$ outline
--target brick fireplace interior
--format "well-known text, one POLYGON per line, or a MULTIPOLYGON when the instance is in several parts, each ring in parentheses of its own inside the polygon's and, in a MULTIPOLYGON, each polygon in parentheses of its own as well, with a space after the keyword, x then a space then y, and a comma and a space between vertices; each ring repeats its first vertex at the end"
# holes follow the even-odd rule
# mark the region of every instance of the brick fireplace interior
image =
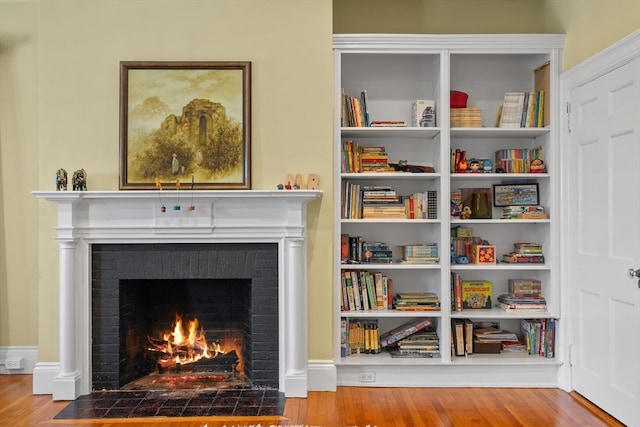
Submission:
POLYGON ((92 244, 91 249, 91 344, 92 390, 103 390, 175 388, 218 388, 231 378, 234 386, 243 381, 250 386, 278 389, 279 380, 278 319, 278 245, 273 243, 155 243, 151 244, 92 244), (225 353, 215 360, 224 361, 234 350, 239 363, 232 366, 205 360, 189 365, 170 364, 167 368, 158 367, 158 355, 149 349, 149 336, 161 340, 163 332, 172 331, 177 319, 179 315, 185 326, 189 320, 196 319, 208 342, 218 342, 225 353))

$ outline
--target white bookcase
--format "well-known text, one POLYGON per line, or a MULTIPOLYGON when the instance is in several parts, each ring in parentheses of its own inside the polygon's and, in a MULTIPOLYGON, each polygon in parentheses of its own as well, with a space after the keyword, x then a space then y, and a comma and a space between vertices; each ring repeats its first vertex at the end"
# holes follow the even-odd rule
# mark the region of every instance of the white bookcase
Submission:
POLYGON ((560 334, 556 335, 555 357, 549 358, 524 354, 476 354, 460 357, 451 355, 451 319, 458 318, 499 322, 502 328, 519 332, 521 318, 555 318, 558 329, 561 322, 559 270, 559 205, 558 82, 564 35, 334 35, 335 80, 334 185, 335 190, 334 265, 334 352, 338 386, 515 386, 558 387, 564 358, 560 334), (440 356, 432 358, 392 358, 388 353, 341 356, 341 320, 346 319, 376 319, 381 333, 416 317, 431 317, 440 339, 440 356), (540 200, 550 217, 546 220, 501 220, 501 207, 492 207, 492 219, 453 219, 450 215, 450 192, 455 189, 493 186, 513 179, 534 179, 539 186, 540 200), (393 187, 400 195, 436 189, 438 196, 437 219, 341 219, 341 189, 344 182, 393 187), (418 311, 402 312, 394 310, 341 311, 341 270, 364 270, 382 273, 393 279, 394 291, 430 291, 440 295, 441 311, 418 311), (508 278, 536 278, 541 280, 548 310, 532 314, 507 312, 501 309, 452 311, 450 278, 452 270, 467 280, 483 279, 493 282, 493 297, 507 292, 508 278), (545 264, 499 264, 493 265, 458 264, 450 262, 451 229, 457 226, 471 227, 474 233, 496 246, 497 258, 511 251, 515 242, 534 241, 543 244, 545 264), (534 91, 534 70, 548 60, 550 64, 550 125, 542 128, 496 128, 495 123, 505 92, 534 91), (400 258, 400 244, 437 243, 441 262, 435 265, 377 264, 341 264, 341 234, 361 237, 366 241, 384 241, 393 248, 394 258, 400 258), (458 174, 450 172, 450 149, 466 150, 468 158, 494 159, 498 149, 542 147, 547 174, 458 174), (434 173, 342 173, 341 147, 349 139, 363 146, 384 146, 391 162, 406 160, 411 164, 432 165, 434 173), (350 96, 357 96, 366 89, 370 120, 405 120, 408 128, 341 127, 342 89, 350 96), (482 108, 483 127, 455 128, 450 127, 449 90, 465 91, 469 96, 468 107, 482 108), (436 100, 436 128, 412 127, 412 102, 423 99, 436 100))

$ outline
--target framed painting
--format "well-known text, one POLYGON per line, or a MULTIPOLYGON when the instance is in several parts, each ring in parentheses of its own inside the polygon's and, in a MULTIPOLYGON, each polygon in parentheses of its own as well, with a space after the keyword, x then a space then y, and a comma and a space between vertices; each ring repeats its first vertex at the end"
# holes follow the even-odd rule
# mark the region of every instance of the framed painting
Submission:
POLYGON ((494 206, 498 207, 511 206, 532 206, 539 205, 539 200, 538 183, 530 183, 528 184, 497 184, 493 186, 494 196, 494 206))
POLYGON ((129 190, 190 188, 197 189, 250 189, 251 153, 251 62, 120 62, 120 190, 129 190))

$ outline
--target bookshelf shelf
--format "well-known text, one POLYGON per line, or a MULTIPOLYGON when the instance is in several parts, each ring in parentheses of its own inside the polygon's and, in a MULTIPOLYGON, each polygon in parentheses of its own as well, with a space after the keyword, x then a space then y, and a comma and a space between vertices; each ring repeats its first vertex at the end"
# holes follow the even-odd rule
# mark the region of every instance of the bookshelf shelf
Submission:
POLYGON ((334 356, 337 373, 337 384, 359 386, 450 386, 453 376, 456 386, 555 386, 559 381, 562 356, 556 351, 553 357, 530 356, 522 353, 452 355, 451 348, 455 333, 454 321, 493 322, 503 329, 521 334, 521 319, 539 319, 560 322, 559 223, 556 219, 560 196, 559 125, 558 91, 564 35, 356 35, 334 35, 335 90, 334 169, 334 356), (347 341, 342 341, 350 321, 363 320, 372 324, 383 334, 413 319, 431 319, 439 342, 439 358, 394 358, 383 348, 382 353, 342 356, 347 341), (491 205, 491 219, 464 219, 451 216, 451 192, 468 188, 487 188, 523 181, 538 184, 539 204, 554 215, 544 219, 501 219, 504 208, 491 205), (440 311, 357 310, 341 311, 344 300, 342 274, 344 270, 379 272, 393 280, 393 293, 425 292, 438 294, 440 311), (464 280, 484 280, 492 283, 492 300, 507 292, 509 279, 533 279, 540 282, 547 306, 545 311, 506 311, 495 306, 491 309, 454 311, 451 277, 457 274, 464 280), (383 218, 349 219, 343 206, 350 206, 354 199, 341 195, 343 187, 360 197, 364 186, 392 190, 401 195, 437 192, 437 215, 428 219, 383 218), (544 127, 500 128, 494 126, 506 92, 535 92, 534 70, 547 61, 551 64, 546 98, 549 102, 544 127), (345 235, 367 242, 383 242, 393 253, 394 261, 402 258, 405 245, 438 245, 438 264, 342 264, 342 243, 345 235), (354 144, 368 152, 384 152, 390 164, 406 160, 409 164, 434 166, 435 173, 344 173, 343 164, 353 165, 353 157, 343 157, 343 148, 354 144), (469 227, 474 234, 494 246, 497 264, 457 264, 449 259, 455 233, 469 227), (529 163, 520 159, 532 153, 543 158, 546 170, 542 173, 454 173, 450 166, 455 150, 465 151, 467 160, 475 159, 497 161, 497 152, 510 163, 502 163, 506 171, 529 171, 529 163), (451 127, 450 90, 464 91, 469 95, 467 107, 481 109, 482 127, 451 127), (516 242, 537 242, 543 246, 545 263, 511 264, 500 262, 502 255, 512 251, 516 242), (353 120, 343 120, 354 98, 364 102, 369 121, 403 121, 408 127, 352 127, 353 120), (412 109, 417 100, 429 100, 435 104, 435 127, 414 127, 423 116, 412 109), (358 376, 363 370, 374 373, 375 383, 363 383, 358 376))
POLYGON ((450 132, 451 137, 458 138, 526 138, 537 137, 551 133, 551 128, 515 128, 511 129, 505 128, 486 127, 480 128, 467 128, 453 127, 450 132))
POLYGON ((357 264, 341 264, 341 269, 344 270, 412 270, 438 270, 441 268, 440 264, 403 264, 395 262, 394 263, 378 264, 369 263, 357 264))
POLYGON ((341 177, 345 179, 354 180, 418 180, 435 180, 440 178, 442 174, 436 173, 419 173, 397 172, 379 172, 375 173, 341 173, 341 177))
POLYGON ((490 309, 480 309, 464 310, 460 312, 451 312, 451 318, 462 319, 468 318, 473 319, 511 319, 534 318, 547 318, 552 317, 552 314, 547 311, 533 311, 529 312, 521 311, 507 311, 497 308, 490 309))
POLYGON ((551 266, 548 264, 524 263, 520 264, 501 263, 493 265, 467 264, 452 264, 450 268, 453 271, 465 271, 463 270, 472 271, 489 271, 493 270, 500 271, 519 271, 542 270, 550 270, 551 266))
POLYGON ((341 132, 342 136, 348 138, 412 138, 419 139, 426 144, 430 142, 435 143, 434 138, 439 135, 441 131, 440 128, 435 127, 431 128, 411 127, 342 127, 341 132))
POLYGON ((441 311, 414 311, 410 312, 395 310, 368 310, 366 311, 362 310, 360 311, 355 311, 341 312, 341 317, 356 318, 386 318, 384 317, 393 318, 412 318, 421 317, 432 318, 441 317, 441 311))

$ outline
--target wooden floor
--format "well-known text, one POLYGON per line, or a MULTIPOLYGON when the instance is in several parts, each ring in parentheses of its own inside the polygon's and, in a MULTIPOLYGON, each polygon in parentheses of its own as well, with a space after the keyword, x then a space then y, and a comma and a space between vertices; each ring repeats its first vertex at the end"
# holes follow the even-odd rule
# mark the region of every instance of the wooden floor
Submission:
POLYGON ((576 393, 569 393, 556 389, 413 388, 385 388, 341 387, 335 392, 310 392, 307 399, 291 398, 287 400, 283 417, 181 418, 72 420, 53 420, 54 416, 66 406, 68 402, 54 402, 50 395, 32 396, 32 375, 0 375, 0 426, 22 427, 45 426, 90 426, 111 427, 115 426, 194 427, 265 427, 278 426, 369 427, 474 426, 529 426, 533 427, 556 426, 623 426, 576 393))

